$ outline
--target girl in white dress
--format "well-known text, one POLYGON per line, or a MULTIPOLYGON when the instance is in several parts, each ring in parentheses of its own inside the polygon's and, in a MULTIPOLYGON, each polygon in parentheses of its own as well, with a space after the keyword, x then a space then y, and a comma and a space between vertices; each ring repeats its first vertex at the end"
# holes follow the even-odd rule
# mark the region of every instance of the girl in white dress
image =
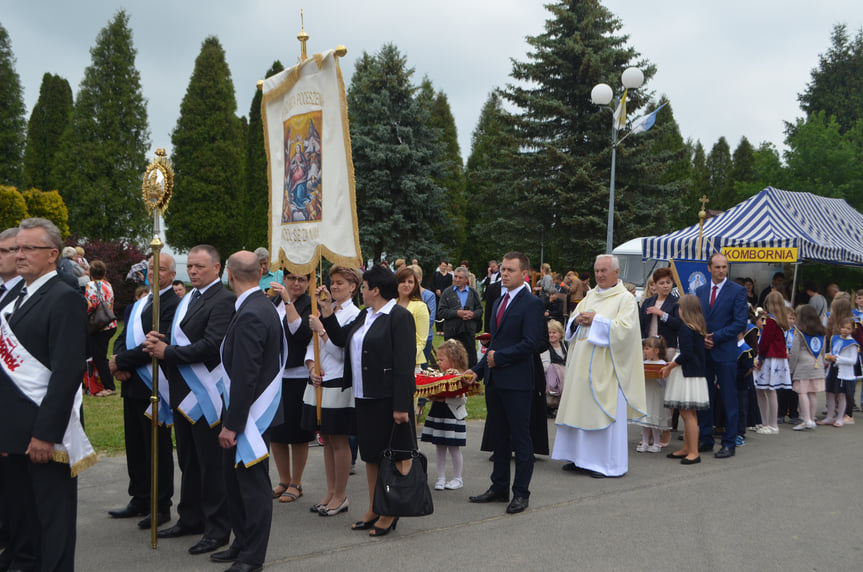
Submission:
MULTIPOLYGON (((665 393, 665 379, 645 378, 646 406, 647 415, 635 423, 642 427, 642 440, 636 448, 636 452, 645 452, 656 453, 661 452, 661 432, 670 429, 668 411, 664 405, 665 393)), ((665 360, 660 358, 666 354, 666 347, 664 339, 660 336, 644 338, 642 344, 644 364, 667 364, 665 360)))

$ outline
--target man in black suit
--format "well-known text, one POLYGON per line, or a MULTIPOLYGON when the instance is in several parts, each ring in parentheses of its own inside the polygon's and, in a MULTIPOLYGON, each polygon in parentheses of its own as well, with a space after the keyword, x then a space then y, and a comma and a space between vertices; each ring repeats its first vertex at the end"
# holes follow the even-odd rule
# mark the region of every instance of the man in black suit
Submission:
POLYGON ((285 341, 280 317, 275 307, 259 288, 260 267, 257 258, 252 252, 240 251, 230 257, 227 266, 229 284, 238 297, 235 304, 236 312, 228 328, 222 348, 222 362, 225 374, 224 408, 219 442, 224 451, 223 458, 230 518, 235 540, 228 549, 211 555, 211 561, 234 563, 226 572, 253 572, 261 569, 265 559, 271 524, 273 502, 268 467, 269 427, 282 421, 277 418, 282 408, 269 406, 279 401, 285 341))
POLYGON ((496 260, 492 259, 488 264, 487 275, 480 284, 484 287, 483 298, 485 305, 486 311, 484 315, 484 328, 486 332, 490 332, 491 314, 489 310, 495 301, 500 297, 501 291, 501 281, 500 268, 496 260))
POLYGON ((518 251, 505 254, 501 268, 501 280, 505 293, 492 306, 491 338, 488 350, 481 360, 466 375, 486 380, 487 423, 491 426, 491 438, 494 445, 494 462, 490 488, 483 494, 470 497, 470 502, 483 503, 496 501, 507 502, 509 498, 511 454, 515 452, 515 474, 512 483, 513 498, 506 510, 507 513, 518 513, 526 509, 529 503, 529 487, 534 465, 534 452, 530 432, 531 403, 534 386, 534 354, 540 350, 545 334, 544 303, 533 295, 525 281, 530 267, 528 257, 518 251))
POLYGON ((170 346, 164 342, 165 336, 159 332, 150 331, 144 344, 145 351, 162 360, 169 380, 171 408, 173 412, 178 461, 181 471, 181 485, 177 524, 158 533, 159 538, 171 538, 203 533, 202 539, 188 550, 192 554, 207 553, 227 544, 230 533, 222 465, 222 454, 218 440, 221 402, 216 385, 218 378, 214 373, 220 363, 219 349, 234 311, 235 298, 220 282, 220 259, 218 251, 210 245, 199 245, 189 251, 187 265, 190 282, 194 288, 180 301, 171 329, 170 346))
MULTIPOLYGON (((145 333, 152 329, 152 294, 136 302, 128 321, 114 343, 115 355, 108 361, 112 375, 122 382, 122 389, 127 470, 129 475, 128 493, 132 499, 125 508, 108 511, 112 518, 127 518, 143 515, 148 515, 138 523, 139 528, 146 529, 151 527, 150 509, 152 442, 152 423, 147 414, 150 404, 151 389, 145 379, 152 377, 152 356, 144 350, 145 333)), ((158 492, 157 525, 170 521, 170 509, 173 492, 173 449, 171 437, 171 418, 166 396, 162 396, 159 407, 158 450, 158 492)), ((176 273, 174 258, 167 254, 161 254, 159 266, 159 331, 168 336, 179 299, 171 286, 176 273)), ((155 270, 152 257, 148 263, 148 278, 152 285, 155 270)))
POLYGON ((62 243, 57 227, 46 219, 31 218, 22 221, 13 246, 17 270, 25 282, 16 299, 2 308, 0 338, 0 451, 3 457, 2 473, 10 539, 5 555, 15 567, 23 569, 54 570, 73 570, 76 536, 77 494, 77 472, 97 461, 81 428, 79 416, 81 381, 85 368, 87 321, 86 304, 78 292, 63 283, 57 275, 56 266, 62 243), (77 448, 60 445, 71 440, 85 448, 86 457, 76 453, 77 448))

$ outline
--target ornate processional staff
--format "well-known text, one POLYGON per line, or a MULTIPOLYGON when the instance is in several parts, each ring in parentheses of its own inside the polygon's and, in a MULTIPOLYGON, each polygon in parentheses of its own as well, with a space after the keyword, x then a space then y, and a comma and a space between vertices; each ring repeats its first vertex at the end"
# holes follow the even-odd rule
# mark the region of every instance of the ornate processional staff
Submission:
MULTIPOLYGON (((159 237, 160 229, 160 217, 165 211, 172 195, 174 174, 171 163, 167 156, 165 149, 160 148, 155 151, 157 156, 147 168, 143 180, 142 193, 145 206, 153 218, 153 240, 149 243, 153 253, 152 304, 152 331, 159 331, 159 297, 160 287, 159 280, 160 254, 163 244, 159 237)), ((152 362, 151 420, 152 424, 151 447, 151 505, 150 509, 151 521, 151 547, 157 549, 158 503, 158 449, 159 367, 158 360, 154 355, 152 362)))

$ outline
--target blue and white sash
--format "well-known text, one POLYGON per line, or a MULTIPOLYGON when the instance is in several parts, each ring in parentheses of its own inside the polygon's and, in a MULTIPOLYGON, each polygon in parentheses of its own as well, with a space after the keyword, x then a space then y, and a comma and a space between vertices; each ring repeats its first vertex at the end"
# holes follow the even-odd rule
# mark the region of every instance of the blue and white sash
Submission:
MULTIPOLYGON (((151 299, 152 295, 138 300, 133 307, 130 317, 131 327, 127 325, 126 332, 126 347, 129 349, 139 347, 145 340, 146 336, 141 321, 144 305, 151 299)), ((169 386, 168 381, 160 365, 159 367, 158 392, 159 397, 158 418, 159 424, 169 426, 173 425, 173 417, 169 403, 169 386)), ((153 387, 152 372, 152 364, 136 368, 136 372, 151 391, 153 387)), ((150 404, 145 413, 148 417, 152 418, 152 404, 150 404)))
POLYGON ((853 345, 858 346, 856 340, 852 338, 845 339, 838 335, 834 335, 831 339, 831 347, 830 352, 834 355, 838 355, 842 351, 848 347, 853 345))
POLYGON ((795 328, 801 335, 804 339, 806 347, 809 351, 816 360, 824 348, 825 336, 821 335, 817 335, 811 336, 806 334, 796 327, 795 328))
POLYGON ((742 354, 751 350, 752 349, 747 343, 743 342, 737 346, 737 358, 739 359, 742 354))
MULTIPOLYGON (((25 396, 39 406, 47 392, 52 373, 21 344, 10 327, 5 312, 0 314, 0 363, 4 372, 25 396)), ((75 477, 82 471, 98 462, 98 458, 83 429, 80 417, 82 402, 82 388, 79 383, 74 399, 68 422, 61 443, 54 443, 53 461, 70 465, 71 476, 75 477)))
MULTIPOLYGON (((247 468, 267 458, 269 454, 267 445, 263 438, 263 434, 269 427, 281 402, 282 378, 288 350, 283 323, 285 315, 284 302, 273 308, 277 313, 282 331, 282 341, 279 359, 281 364, 276 374, 262 393, 251 405, 246 423, 243 431, 238 433, 236 439, 237 443, 235 461, 235 466, 242 462, 247 468)), ((224 400, 226 410, 230 410, 230 396, 231 382, 230 377, 224 369, 222 362, 218 367, 219 375, 218 387, 224 400)), ((219 353, 224 363, 224 339, 219 353)))
MULTIPOLYGON (((211 371, 202 363, 178 365, 178 370, 189 387, 191 391, 182 401, 176 409, 193 424, 203 416, 211 428, 220 422, 222 402, 218 386, 222 369, 217 366, 211 371)), ((171 331, 171 341, 174 346, 186 346, 192 343, 180 326, 187 313, 189 304, 193 298, 191 294, 183 297, 176 311, 171 331)))
POLYGON ((851 311, 856 322, 863 323, 863 310, 861 310, 856 308, 851 311))

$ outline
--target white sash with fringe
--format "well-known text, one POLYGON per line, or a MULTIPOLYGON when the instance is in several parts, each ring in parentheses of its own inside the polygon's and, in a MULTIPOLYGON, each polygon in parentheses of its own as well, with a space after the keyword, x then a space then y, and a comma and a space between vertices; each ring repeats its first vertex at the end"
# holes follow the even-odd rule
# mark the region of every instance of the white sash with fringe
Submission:
MULTIPOLYGON (((267 445, 263 438, 263 434, 269 427, 281 402, 282 377, 288 349, 284 329, 285 308, 283 302, 274 308, 279 317, 279 322, 282 329, 282 345, 279 358, 281 364, 275 376, 257 399, 252 403, 244 429, 236 437, 237 444, 236 449, 235 466, 242 462, 247 468, 267 458, 269 454, 267 445)), ((217 368, 220 373, 219 388, 224 400, 225 408, 230 409, 230 394, 231 382, 230 377, 224 369, 223 365, 224 339, 220 351, 223 360, 217 368)))
MULTIPOLYGON (((178 370, 191 390, 176 409, 194 424, 203 416, 211 428, 220 422, 222 401, 218 386, 222 369, 218 365, 211 371, 202 363, 178 365, 178 370)), ((187 313, 192 297, 191 293, 183 297, 177 309, 171 331, 171 341, 174 346, 186 346, 192 343, 180 326, 187 313)))
MULTIPOLYGON (((47 392, 52 373, 19 342, 7 320, 7 313, 3 312, 0 315, 0 362, 5 373, 24 395, 39 406, 47 392)), ((54 445, 53 461, 69 464, 72 477, 98 462, 98 458, 89 441, 82 427, 80 416, 82 401, 82 388, 79 383, 74 399, 68 423, 61 442, 54 445)))
MULTIPOLYGON (((140 346, 145 340, 146 336, 141 321, 144 306, 152 299, 152 295, 137 301, 133 307, 130 317, 131 329, 127 323, 126 334, 126 348, 131 349, 140 346)), ((169 386, 167 378, 160 365, 157 370, 159 375, 158 384, 159 405, 158 412, 158 424, 169 426, 173 425, 173 416, 170 409, 169 400, 169 386)), ((152 364, 136 368, 136 372, 151 391, 153 387, 152 372, 152 364)), ((152 404, 150 404, 145 413, 148 417, 152 418, 152 404)))

